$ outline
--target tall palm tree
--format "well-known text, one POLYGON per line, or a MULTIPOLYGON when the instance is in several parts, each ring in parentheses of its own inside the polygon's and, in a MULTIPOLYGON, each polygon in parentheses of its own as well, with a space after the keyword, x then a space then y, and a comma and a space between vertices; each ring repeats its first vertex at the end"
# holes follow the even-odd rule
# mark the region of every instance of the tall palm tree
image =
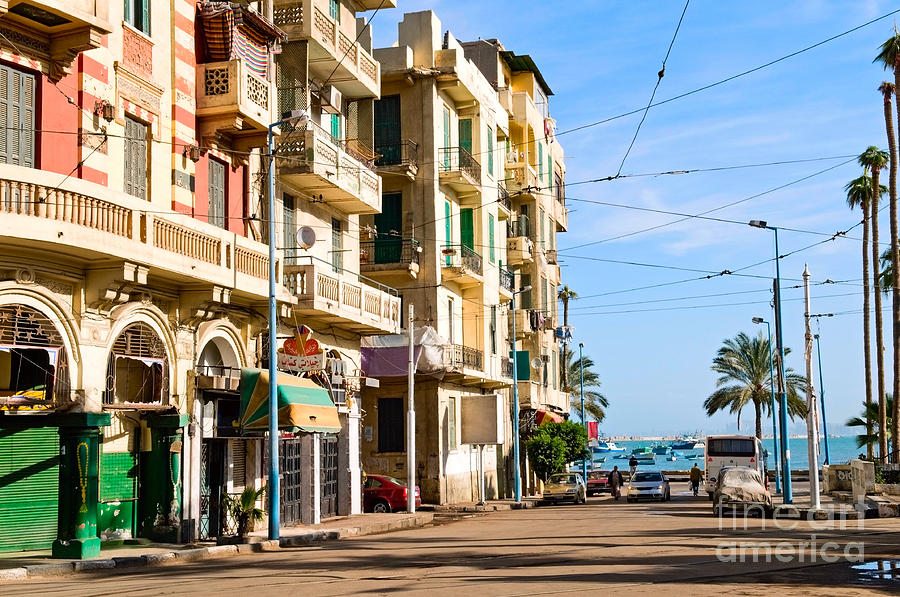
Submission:
MULTIPOLYGON (((562 301, 563 309, 563 326, 567 328, 568 324, 569 301, 578 299, 578 294, 565 285, 558 292, 558 300, 562 301)), ((568 384, 568 372, 566 364, 568 363, 568 344, 564 341, 561 363, 563 364, 562 369, 562 380, 564 386, 568 384)))
MULTIPOLYGON (((740 418, 741 411, 752 403, 755 413, 755 433, 758 438, 762 439, 762 415, 771 408, 771 391, 770 344, 761 331, 754 338, 741 331, 734 339, 725 339, 713 362, 712 369, 721 375, 716 383, 717 389, 703 402, 708 416, 726 409, 740 418)), ((806 405, 802 396, 806 390, 806 379, 789 369, 785 370, 787 391, 788 413, 792 419, 796 416, 802 417, 806 415, 806 405)), ((785 354, 789 354, 790 350, 785 348, 785 354)))
MULTIPOLYGON (((608 407, 608 399, 599 391, 600 383, 599 375, 593 369, 594 363, 590 357, 583 355, 584 373, 584 384, 585 412, 601 423, 605 417, 605 407, 608 407)), ((563 391, 568 392, 570 396, 570 407, 580 411, 580 388, 582 359, 574 359, 574 353, 567 353, 564 370, 568 373, 567 378, 573 383, 563 385, 563 391)))
MULTIPOLYGON (((881 281, 879 262, 879 225, 878 221, 880 197, 889 189, 880 184, 880 172, 887 164, 889 156, 887 152, 871 145, 859 158, 859 163, 871 173, 871 179, 870 222, 872 245, 873 291, 874 299, 876 348, 877 398, 878 408, 878 430, 886 430, 887 412, 884 364, 883 316, 882 310, 881 281)), ((879 432, 879 453, 883 458, 887 453, 887 437, 885 433, 879 432)), ((869 310, 864 306, 866 315, 869 310)), ((864 251, 866 242, 864 237, 864 251)))
MULTIPOLYGON (((891 256, 894 271, 900 270, 900 241, 898 233, 897 181, 898 159, 897 147, 890 102, 885 93, 884 111, 886 131, 888 139, 890 160, 889 175, 890 211, 891 256)), ((892 291, 893 369, 893 395, 900 396, 900 276, 895 276, 892 291)), ((900 34, 895 25, 894 34, 880 46, 880 50, 874 61, 882 63, 885 69, 891 69, 894 75, 894 91, 895 101, 900 101, 896 96, 896 90, 900 88, 900 34)), ((892 434, 900 437, 900 400, 896 400, 894 405, 892 434)), ((898 104, 898 117, 900 117, 900 104, 898 104)))
MULTIPOLYGON (((853 417, 846 421, 845 425, 849 427, 856 427, 867 428, 864 432, 856 435, 857 447, 871 446, 880 441, 882 436, 886 437, 893 444, 890 434, 891 420, 889 416, 885 427, 880 428, 877 434, 868 432, 867 425, 869 420, 873 417, 877 417, 876 405, 863 403, 862 417, 857 416, 853 417), (887 433, 881 434, 880 429, 886 429, 887 433)), ((887 394, 885 400, 888 405, 888 410, 892 411, 894 402, 892 394, 887 394)))
MULTIPOLYGON (((863 233, 862 256, 863 282, 863 324, 864 358, 865 399, 867 405, 872 403, 872 393, 870 319, 869 249, 870 221, 870 208, 872 195, 872 180, 864 171, 863 175, 851 181, 845 185, 848 206, 852 209, 860 207, 863 213, 863 233)), ((873 422, 870 420, 866 433, 871 434, 873 430, 873 422)), ((867 449, 872 450, 873 448, 870 444, 867 449)), ((869 453, 870 458, 874 455, 869 453)))

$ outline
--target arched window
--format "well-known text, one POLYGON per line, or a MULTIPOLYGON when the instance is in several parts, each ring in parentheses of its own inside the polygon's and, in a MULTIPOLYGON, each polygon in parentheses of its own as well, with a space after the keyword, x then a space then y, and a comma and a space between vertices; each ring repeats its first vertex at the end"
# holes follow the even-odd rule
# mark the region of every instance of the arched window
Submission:
POLYGON ((13 304, 0 306, 0 408, 8 410, 29 409, 70 400, 70 386, 67 356, 62 337, 53 321, 35 309, 23 305, 13 304))
POLYGON ((104 404, 125 403, 151 403, 162 404, 167 403, 168 383, 168 360, 165 346, 155 331, 146 324, 139 322, 130 325, 123 330, 114 343, 109 357, 107 379, 104 400, 104 404))

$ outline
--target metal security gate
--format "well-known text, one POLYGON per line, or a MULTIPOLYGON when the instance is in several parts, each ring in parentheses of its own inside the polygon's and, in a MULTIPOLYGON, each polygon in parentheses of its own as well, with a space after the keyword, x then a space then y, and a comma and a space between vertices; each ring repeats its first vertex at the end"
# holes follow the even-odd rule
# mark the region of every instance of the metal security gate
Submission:
POLYGON ((199 539, 204 540, 221 536, 227 522, 222 507, 226 489, 225 451, 227 447, 227 440, 203 439, 201 446, 201 483, 199 539))
POLYGON ((0 533, 0 551, 32 549, 48 549, 57 536, 59 461, 59 435, 56 427, 26 429, 18 431, 7 429, 0 430, 0 533))
POLYGON ((279 448, 279 469, 281 517, 281 524, 287 526, 301 524, 301 472, 302 462, 301 439, 282 439, 279 448))
POLYGON ((338 440, 336 436, 324 435, 321 442, 321 519, 337 516, 338 472, 338 440))

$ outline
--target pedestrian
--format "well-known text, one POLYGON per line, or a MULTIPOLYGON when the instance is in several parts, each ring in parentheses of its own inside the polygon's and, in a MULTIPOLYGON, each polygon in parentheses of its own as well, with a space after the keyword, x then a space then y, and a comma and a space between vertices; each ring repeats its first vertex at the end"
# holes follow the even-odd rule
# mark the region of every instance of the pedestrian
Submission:
POLYGON ((620 487, 624 484, 623 478, 617 466, 615 466, 608 476, 608 483, 612 495, 617 502, 620 496, 620 487))
POLYGON ((633 476, 635 474, 638 463, 636 456, 632 455, 629 461, 630 471, 630 476, 633 476))
POLYGON ((702 478, 702 471, 698 467, 695 462, 690 472, 690 481, 694 497, 697 496, 699 492, 699 485, 702 478))

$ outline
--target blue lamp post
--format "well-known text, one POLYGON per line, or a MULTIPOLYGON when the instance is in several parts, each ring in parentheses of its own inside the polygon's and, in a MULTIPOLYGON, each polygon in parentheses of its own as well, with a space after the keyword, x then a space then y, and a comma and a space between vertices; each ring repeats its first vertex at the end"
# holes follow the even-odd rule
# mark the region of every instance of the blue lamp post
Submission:
POLYGON ((275 189, 274 128, 288 123, 295 124, 309 119, 305 111, 298 110, 285 113, 280 121, 267 125, 267 143, 269 158, 268 185, 268 247, 269 283, 268 293, 269 363, 269 395, 268 399, 269 415, 269 452, 268 489, 269 503, 268 536, 270 540, 278 540, 280 532, 280 503, 277 389, 277 338, 276 277, 275 217, 275 189))
POLYGON ((774 231, 775 245, 776 279, 775 307, 776 313, 776 336, 778 347, 780 376, 779 391, 782 458, 782 469, 783 503, 792 504, 792 489, 790 473, 790 450, 788 442, 786 384, 784 361, 783 325, 781 308, 780 259, 778 244, 778 227, 768 226, 766 221, 750 220, 749 225, 756 228, 766 229, 774 231))
POLYGON ((756 324, 766 323, 769 345, 769 353, 771 401, 771 406, 773 433, 774 459, 776 492, 781 493, 781 482, 779 474, 778 439, 777 428, 776 401, 775 397, 773 360, 771 336, 771 327, 769 322, 759 317, 755 317, 751 320, 756 324))
MULTIPOLYGON (((581 421, 589 435, 587 422, 585 417, 584 384, 583 343, 579 343, 580 382, 581 421)), ((583 478, 587 484, 587 460, 583 457, 582 462, 583 478)))

